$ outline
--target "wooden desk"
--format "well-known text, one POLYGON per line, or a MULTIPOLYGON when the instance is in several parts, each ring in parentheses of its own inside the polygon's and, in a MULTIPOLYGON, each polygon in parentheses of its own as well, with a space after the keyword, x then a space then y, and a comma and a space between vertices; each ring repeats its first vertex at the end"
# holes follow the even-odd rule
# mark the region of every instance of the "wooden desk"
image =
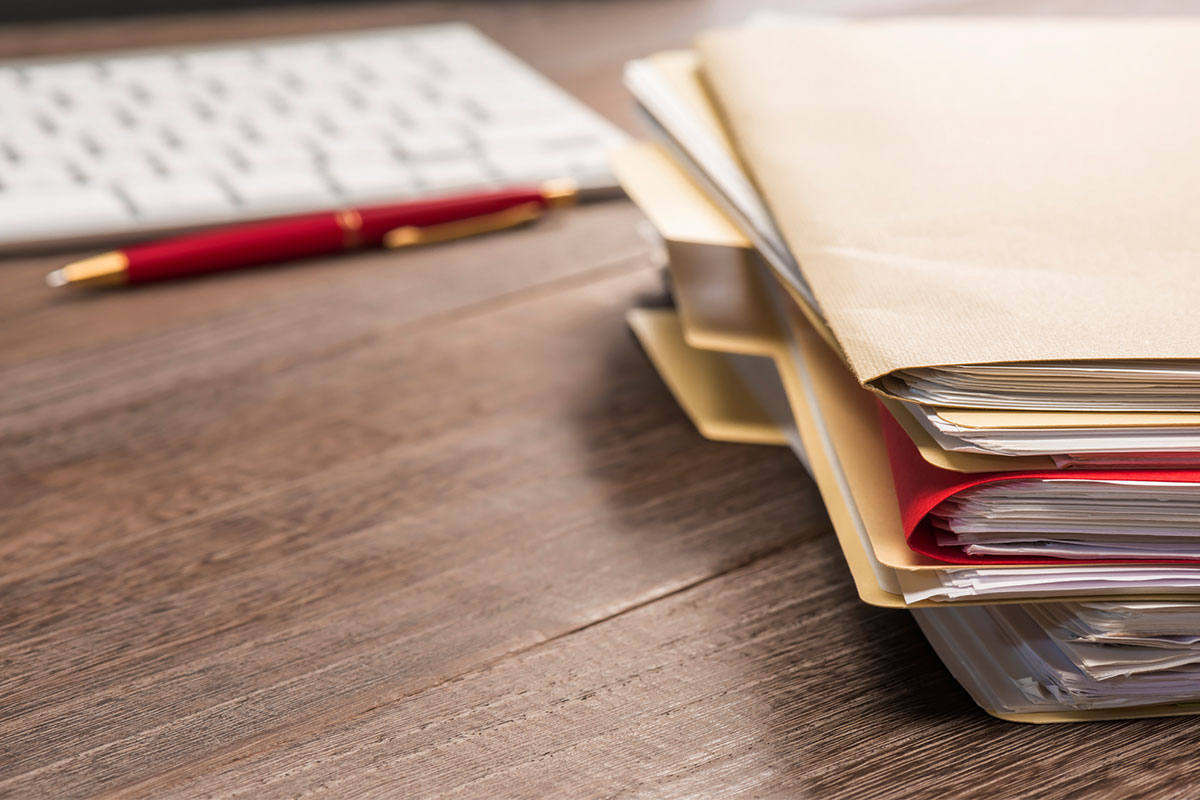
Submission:
MULTIPOLYGON (((723 446, 701 441, 675 406, 623 326, 623 310, 661 290, 634 207, 616 202, 576 210, 548 226, 401 255, 379 254, 98 296, 48 292, 40 279, 61 257, 7 260, 0 271, 0 796, 443 797, 967 797, 1196 796, 1195 718, 1058 727, 1003 724, 979 712, 933 656, 909 616, 857 603, 814 488, 784 449, 723 446)), ((745 3, 618 3, 413 4, 339 7, 0 31, 0 52, 10 56, 467 18, 628 128, 633 118, 617 76, 623 59, 683 43, 696 28, 741 17, 745 3)), ((879 2, 822 5, 829 10, 990 9, 986 4, 879 2)))

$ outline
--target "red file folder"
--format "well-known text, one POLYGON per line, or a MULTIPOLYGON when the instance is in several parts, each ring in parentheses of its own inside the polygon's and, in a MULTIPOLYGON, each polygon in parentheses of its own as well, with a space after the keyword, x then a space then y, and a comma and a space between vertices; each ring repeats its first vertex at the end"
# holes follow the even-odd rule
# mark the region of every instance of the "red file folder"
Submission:
POLYGON ((939 544, 928 513, 940 502, 966 489, 987 483, 1028 479, 1069 477, 1080 480, 1165 481, 1200 482, 1200 468, 1182 469, 1052 470, 984 473, 960 473, 933 466, 924 460, 901 426, 880 403, 878 408, 897 495, 902 523, 909 547, 915 551, 942 561, 955 564, 1152 564, 1156 563, 1200 565, 1197 559, 1110 559, 1082 561, 1061 558, 965 554, 959 548, 939 544))

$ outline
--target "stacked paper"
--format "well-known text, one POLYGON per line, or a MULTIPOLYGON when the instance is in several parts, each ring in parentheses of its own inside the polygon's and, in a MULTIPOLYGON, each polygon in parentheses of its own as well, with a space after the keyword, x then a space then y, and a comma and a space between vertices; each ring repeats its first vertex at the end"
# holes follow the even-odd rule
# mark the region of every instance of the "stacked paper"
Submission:
POLYGON ((790 443, 819 486, 861 598, 873 604, 912 609, 934 648, 982 707, 1007 719, 1046 721, 1191 713, 1200 693, 1200 336, 1191 298, 1200 287, 1200 232, 1189 212, 1200 198, 1200 160, 1193 155, 1200 115, 1187 90, 1200 76, 1200 23, 1176 21, 923 21, 762 25, 708 33, 692 51, 656 55, 628 66, 627 81, 658 141, 616 154, 617 174, 666 240, 677 310, 631 312, 630 321, 667 383, 703 433, 715 439, 790 443))

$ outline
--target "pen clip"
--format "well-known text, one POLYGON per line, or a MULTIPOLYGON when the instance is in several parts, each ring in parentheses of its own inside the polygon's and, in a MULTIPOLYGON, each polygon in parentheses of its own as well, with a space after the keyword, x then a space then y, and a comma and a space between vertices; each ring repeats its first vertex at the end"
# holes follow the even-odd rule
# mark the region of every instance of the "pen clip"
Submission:
POLYGON ((543 212, 541 205, 535 201, 514 206, 501 211, 425 227, 405 226, 386 232, 382 243, 389 248, 398 248, 442 242, 505 229, 531 222, 541 217, 543 212))

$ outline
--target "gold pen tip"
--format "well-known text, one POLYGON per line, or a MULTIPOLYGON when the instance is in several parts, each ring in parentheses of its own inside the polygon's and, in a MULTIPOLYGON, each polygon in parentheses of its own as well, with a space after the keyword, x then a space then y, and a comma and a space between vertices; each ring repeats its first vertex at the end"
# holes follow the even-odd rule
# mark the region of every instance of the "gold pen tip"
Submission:
POLYGON ((551 208, 558 208, 570 205, 578 201, 579 195, 578 185, 575 181, 565 178, 560 178, 547 181, 542 184, 541 190, 547 206, 551 208))
POLYGON ((55 287, 70 285, 108 285, 126 283, 129 262, 127 257, 122 251, 112 251, 71 263, 49 273, 45 279, 48 286, 55 287))

